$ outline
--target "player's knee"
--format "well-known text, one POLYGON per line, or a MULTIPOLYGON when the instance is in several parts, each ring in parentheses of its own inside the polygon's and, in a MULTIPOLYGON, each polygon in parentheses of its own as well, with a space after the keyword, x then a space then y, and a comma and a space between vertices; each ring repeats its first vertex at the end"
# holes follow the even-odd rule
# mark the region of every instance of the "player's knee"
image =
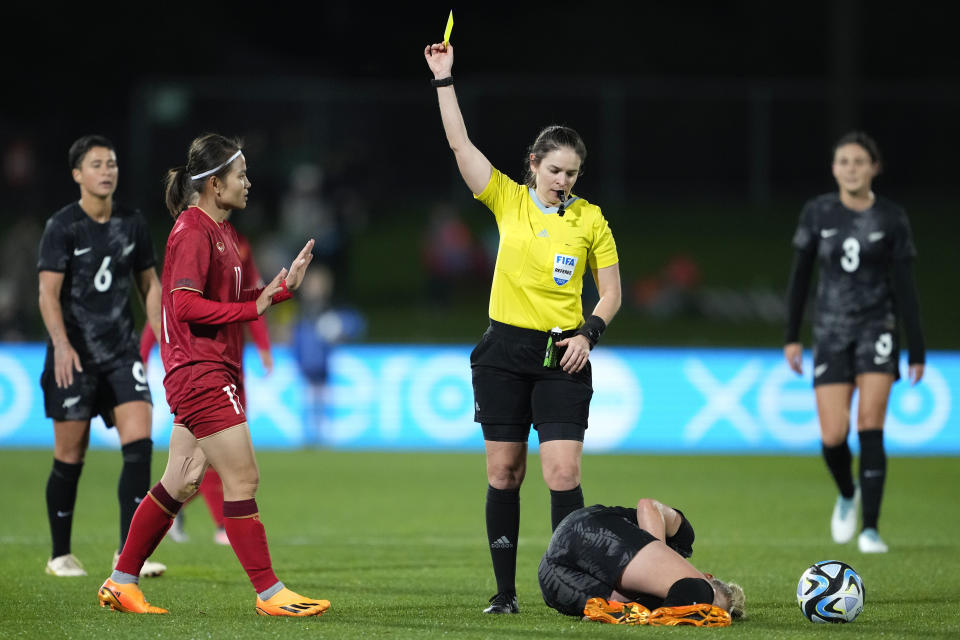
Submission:
POLYGON ((506 490, 519 488, 521 485, 525 476, 525 465, 521 464, 519 465, 512 464, 504 465, 488 466, 487 472, 489 485, 497 489, 506 490))
POLYGON ((161 479, 162 484, 172 498, 183 503, 196 493, 202 480, 204 468, 203 462, 193 458, 182 458, 178 459, 171 457, 161 479))
POLYGON ((521 459, 507 462, 495 462, 487 461, 487 480, 494 489, 517 489, 523 482, 523 480, 527 473, 527 466, 525 461, 521 459))
POLYGON ((660 512, 655 500, 648 498, 643 498, 638 501, 637 506, 638 512, 648 516, 659 516, 660 512))
POLYGON ((221 476, 225 498, 231 500, 242 500, 251 499, 255 497, 259 484, 259 472, 255 467, 238 474, 232 474, 231 477, 221 476))
POLYGON ((688 577, 676 581, 670 588, 664 601, 664 606, 681 606, 704 603, 709 604, 713 604, 714 598, 714 589, 706 579, 688 577))
POLYGON ((568 463, 556 463, 544 468, 544 478, 546 483, 549 488, 556 491, 569 490, 575 488, 580 485, 580 468, 578 464, 568 463))

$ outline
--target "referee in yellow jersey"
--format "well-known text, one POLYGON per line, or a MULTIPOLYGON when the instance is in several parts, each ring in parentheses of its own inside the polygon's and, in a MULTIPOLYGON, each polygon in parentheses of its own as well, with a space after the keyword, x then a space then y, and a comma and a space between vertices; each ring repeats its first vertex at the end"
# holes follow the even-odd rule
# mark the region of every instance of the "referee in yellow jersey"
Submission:
POLYGON ((515 583, 519 511, 519 490, 525 475, 530 426, 537 428, 544 479, 550 490, 553 529, 568 514, 585 506, 580 483, 581 455, 593 389, 589 354, 621 305, 621 287, 616 246, 609 227, 598 206, 571 194, 587 152, 579 135, 568 127, 552 126, 541 131, 529 152, 529 169, 525 184, 519 184, 497 170, 469 140, 453 87, 453 46, 433 43, 424 49, 437 91, 443 127, 464 181, 478 199, 493 212, 499 230, 500 240, 489 305, 490 325, 471 355, 476 421, 481 423, 485 441, 487 468, 486 526, 498 591, 484 613, 519 613, 515 583), (583 275, 590 268, 601 296, 591 316, 584 321, 581 299, 583 275))

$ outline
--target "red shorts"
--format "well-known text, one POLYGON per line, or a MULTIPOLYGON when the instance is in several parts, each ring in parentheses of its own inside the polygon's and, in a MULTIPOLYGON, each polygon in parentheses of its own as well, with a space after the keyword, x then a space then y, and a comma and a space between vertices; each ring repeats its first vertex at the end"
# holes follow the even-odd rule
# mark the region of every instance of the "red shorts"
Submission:
POLYGON ((174 417, 174 425, 185 426, 198 440, 246 422, 246 418, 243 403, 243 394, 242 383, 238 383, 237 379, 224 370, 212 370, 190 380, 190 387, 184 394, 177 406, 174 417))

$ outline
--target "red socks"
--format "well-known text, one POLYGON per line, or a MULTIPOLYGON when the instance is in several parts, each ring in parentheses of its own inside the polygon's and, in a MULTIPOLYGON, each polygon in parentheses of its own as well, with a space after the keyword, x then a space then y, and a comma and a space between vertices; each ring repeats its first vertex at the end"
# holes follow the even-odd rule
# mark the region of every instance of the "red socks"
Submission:
POLYGON ((133 516, 127 537, 115 569, 134 576, 138 576, 145 560, 153 553, 169 529, 182 504, 171 497, 159 481, 148 493, 141 502, 133 516))
POLYGON ((264 528, 259 518, 257 505, 254 499, 239 501, 223 501, 224 524, 230 543, 242 566, 247 573, 255 590, 260 593, 275 585, 279 581, 273 570, 264 528))
POLYGON ((208 467, 198 491, 202 496, 215 523, 218 528, 224 527, 223 504, 223 488, 221 480, 218 474, 212 467, 208 467))

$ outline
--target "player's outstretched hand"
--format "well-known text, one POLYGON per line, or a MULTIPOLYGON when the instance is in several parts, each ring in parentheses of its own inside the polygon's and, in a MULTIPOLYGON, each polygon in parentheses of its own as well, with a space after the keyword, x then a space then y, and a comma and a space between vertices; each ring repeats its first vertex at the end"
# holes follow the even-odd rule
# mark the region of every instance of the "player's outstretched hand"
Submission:
POLYGON ((286 286, 289 291, 295 291, 300 285, 304 277, 307 266, 309 265, 313 258, 312 250, 314 245, 314 240, 310 238, 291 265, 286 280, 286 286))
POLYGON ((440 79, 448 77, 452 74, 453 56, 453 48, 452 44, 436 43, 438 44, 427 45, 424 52, 426 61, 431 71, 433 72, 436 79, 440 79))
POLYGON ((58 388, 67 388, 73 384, 73 371, 83 372, 83 368, 78 355, 68 341, 67 343, 54 349, 55 371, 55 380, 58 388))
POLYGON ((271 282, 266 285, 256 301, 258 315, 262 315, 272 304, 272 297, 283 290, 282 283, 287 274, 287 269, 283 268, 273 279, 271 282))
POLYGON ((590 351, 590 344, 588 339, 584 335, 577 334, 568 338, 561 340, 556 343, 558 347, 565 347, 566 351, 560 361, 559 365, 565 372, 570 374, 578 372, 583 369, 589 359, 590 351))
POLYGON ((794 371, 797 375, 802 375, 802 354, 803 348, 801 343, 790 343, 784 346, 784 356, 790 369, 794 371))

